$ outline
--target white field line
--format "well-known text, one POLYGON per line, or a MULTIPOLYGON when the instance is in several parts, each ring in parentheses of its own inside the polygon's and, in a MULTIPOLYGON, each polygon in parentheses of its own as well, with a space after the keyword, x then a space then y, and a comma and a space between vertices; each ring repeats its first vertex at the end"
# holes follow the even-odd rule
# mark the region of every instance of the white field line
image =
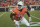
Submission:
POLYGON ((40 26, 40 25, 36 25, 38 24, 34 25, 30 25, 33 26, 40 26))
POLYGON ((30 23, 37 23, 35 24, 30 25, 32 26, 40 26, 40 22, 32 22, 30 23))
MULTIPOLYGON (((40 22, 31 22, 31 26, 40 26, 40 22), (36 23, 36 24, 35 25, 35 23, 36 23)), ((19 24, 22 25, 24 24, 19 24)))
POLYGON ((2 14, 0 16, 1 18, 6 12, 2 14))
POLYGON ((33 23, 40 23, 40 22, 30 22, 33 23))
POLYGON ((35 23, 40 24, 40 22, 32 22, 29 24, 34 24, 35 23))
POLYGON ((30 15, 33 17, 39 20, 40 20, 40 18, 34 17, 36 16, 30 15))

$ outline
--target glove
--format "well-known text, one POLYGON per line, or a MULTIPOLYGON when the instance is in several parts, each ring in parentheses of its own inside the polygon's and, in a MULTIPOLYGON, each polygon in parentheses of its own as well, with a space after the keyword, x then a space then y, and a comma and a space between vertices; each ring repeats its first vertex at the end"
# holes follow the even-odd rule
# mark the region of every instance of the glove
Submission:
POLYGON ((29 21, 30 23, 32 19, 30 18, 32 17, 29 17, 29 21))
POLYGON ((13 21, 16 22, 16 20, 13 21))

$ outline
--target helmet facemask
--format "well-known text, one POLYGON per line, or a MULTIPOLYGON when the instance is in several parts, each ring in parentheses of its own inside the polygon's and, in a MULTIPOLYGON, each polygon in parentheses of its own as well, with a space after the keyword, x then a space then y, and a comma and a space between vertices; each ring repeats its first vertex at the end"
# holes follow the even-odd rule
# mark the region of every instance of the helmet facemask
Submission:
POLYGON ((21 10, 22 9, 22 5, 18 5, 18 9, 21 10))
POLYGON ((23 7, 24 6, 22 1, 20 1, 20 3, 19 1, 17 5, 19 10, 21 10, 23 7))

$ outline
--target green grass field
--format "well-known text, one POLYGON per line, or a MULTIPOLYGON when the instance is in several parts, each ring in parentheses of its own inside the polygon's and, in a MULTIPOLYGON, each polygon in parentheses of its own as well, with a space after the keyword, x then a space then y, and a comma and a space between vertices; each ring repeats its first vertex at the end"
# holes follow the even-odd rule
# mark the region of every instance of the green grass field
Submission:
MULTIPOLYGON (((10 15, 11 12, 0 12, 0 27, 15 27, 14 22, 11 20, 10 15)), ((40 27, 40 11, 30 11, 29 13, 30 13, 31 17, 32 17, 32 22, 34 22, 34 23, 31 23, 31 25, 33 25, 32 27, 40 27), (36 24, 36 26, 34 26, 36 24), (38 24, 39 26, 37 26, 38 24), (35 22, 36 22, 36 23, 35 22), (37 23, 38 22, 38 23, 37 23), (34 24, 34 25, 33 24, 34 24)), ((28 20, 29 18, 28 18, 27 14, 24 15, 25 18, 28 20)), ((20 25, 20 27, 26 27, 25 25, 22 24, 22 25, 20 25)))

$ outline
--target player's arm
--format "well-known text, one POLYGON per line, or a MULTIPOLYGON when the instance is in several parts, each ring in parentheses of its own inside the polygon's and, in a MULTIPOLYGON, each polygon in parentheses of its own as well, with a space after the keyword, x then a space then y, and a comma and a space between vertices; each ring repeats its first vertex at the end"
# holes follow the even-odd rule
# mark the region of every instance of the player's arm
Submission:
POLYGON ((26 12, 28 16, 29 18, 30 16, 30 15, 28 11, 26 12))
POLYGON ((29 10, 31 10, 30 5, 28 3, 27 8, 27 12, 26 12, 29 18, 29 22, 31 22, 31 17, 29 12, 28 11, 29 10))
POLYGON ((29 18, 29 22, 31 22, 31 17, 28 11, 26 12, 29 18))
POLYGON ((16 15, 11 13, 10 16, 11 19, 14 20, 14 17, 12 16, 16 15))
POLYGON ((31 10, 30 6, 27 5, 28 10, 31 10))

